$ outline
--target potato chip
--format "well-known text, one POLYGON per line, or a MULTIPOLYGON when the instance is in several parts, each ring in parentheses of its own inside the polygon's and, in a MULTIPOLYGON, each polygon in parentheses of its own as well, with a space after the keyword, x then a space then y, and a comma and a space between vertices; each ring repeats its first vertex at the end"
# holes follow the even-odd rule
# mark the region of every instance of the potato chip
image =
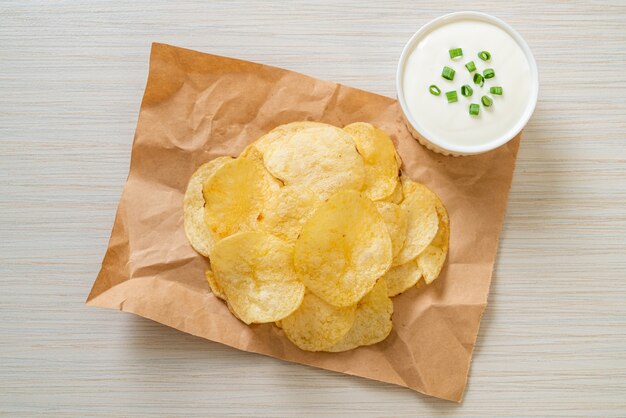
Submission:
POLYGON ((403 161, 401 157, 397 151, 395 153, 395 157, 397 164, 399 168, 402 167, 403 163, 403 161))
POLYGON ((392 297, 402 293, 418 283, 422 275, 415 260, 408 261, 410 262, 393 267, 382 277, 385 281, 387 286, 388 296, 392 297))
POLYGON ((407 214, 400 206, 389 202, 379 201, 374 204, 381 215, 386 225, 392 244, 392 257, 395 257, 399 253, 403 246, 406 236, 408 224, 408 218, 407 214))
POLYGON ((301 130, 290 136, 282 136, 269 144, 263 154, 264 163, 270 173, 287 185, 302 186, 309 188, 324 200, 340 190, 351 189, 360 190, 363 184, 365 173, 363 159, 357 152, 354 141, 346 132, 338 128, 329 125, 321 127, 308 128, 301 130))
POLYGON ((203 184, 223 165, 228 161, 232 161, 232 157, 219 157, 204 164, 198 168, 190 178, 184 198, 183 210, 184 214, 184 227, 187 238, 194 249, 199 253, 207 257, 214 243, 214 239, 209 228, 206 225, 204 221, 204 209, 203 184))
POLYGON ((400 181, 399 181, 391 194, 383 199, 380 200, 385 201, 387 201, 392 203, 399 204, 403 201, 404 197, 402 185, 400 181))
POLYGON ((256 228, 257 219, 265 202, 272 193, 272 189, 265 176, 261 165, 251 160, 240 158, 225 162, 204 184, 203 193, 205 203, 204 210, 204 220, 216 240, 226 237, 240 231, 252 230, 256 228))
POLYGON ((411 180, 403 180, 404 201, 399 205, 408 213, 408 222, 407 235, 403 247, 393 262, 394 266, 404 264, 414 259, 430 244, 437 232, 438 226, 438 218, 435 203, 432 197, 433 193, 424 186, 417 184, 417 186, 413 186, 411 180))
POLYGON ((302 302, 305 289, 303 284, 298 279, 293 264, 293 246, 267 233, 254 231, 247 231, 234 234, 217 242, 210 254, 211 264, 217 285, 221 288, 231 308, 242 321, 248 324, 272 322, 280 320, 294 312, 302 302))
POLYGON ((327 303, 312 293, 307 292, 301 305, 295 312, 281 321, 282 328, 289 340, 301 349, 309 351, 320 351, 328 349, 343 338, 351 328, 355 319, 356 304, 343 307, 337 307, 327 303))
POLYGON ((429 284, 439 276, 447 255, 449 244, 449 238, 450 232, 449 219, 447 211, 439 199, 436 197, 435 203, 438 216, 439 224, 438 230, 432 242, 417 256, 417 263, 424 277, 425 282, 429 284))
POLYGON ((205 275, 211 291, 214 295, 220 299, 224 300, 227 298, 226 297, 218 283, 216 282, 215 277, 212 271, 210 270, 206 270, 205 275))
POLYGON ((343 128, 355 141, 358 152, 362 156, 365 163, 365 177, 363 190, 366 196, 373 200, 377 200, 382 199, 392 194, 398 182, 398 171, 399 167, 396 158, 396 150, 389 136, 383 131, 368 123, 362 122, 357 122, 346 126, 343 128))
POLYGON ((393 304, 389 297, 385 279, 380 278, 374 287, 357 305, 354 321, 353 325, 344 337, 338 342, 324 351, 339 352, 350 350, 362 346, 375 344, 385 339, 391 331, 393 326, 392 322, 393 304))
POLYGON ((258 150, 255 145, 256 141, 247 145, 242 151, 239 156, 239 158, 250 158, 251 156, 258 155, 262 157, 262 155, 258 150))
POLYGON ((259 224, 261 228, 288 242, 294 242, 298 236, 304 224, 322 202, 317 195, 307 188, 303 187, 290 186, 286 186, 272 196, 266 201, 259 218, 259 224))
MULTIPOLYGON (((266 168, 263 162, 263 157, 261 153, 255 148, 251 148, 246 154, 245 156, 241 155, 240 154, 239 158, 246 159, 251 161, 258 165, 259 168, 262 172, 270 191, 275 192, 279 190, 284 184, 279 180, 272 175, 266 168)), ((246 148, 244 151, 248 150, 246 148)))
POLYGON ((386 272, 390 265, 392 256, 391 241, 385 224, 372 201, 355 191, 350 190, 337 193, 326 202, 320 206, 304 225, 295 245, 295 266, 307 288, 327 302, 339 307, 352 305, 360 300, 374 285, 376 280, 386 272))
POLYGON ((232 314, 246 324, 273 322, 299 348, 310 351, 340 352, 383 341, 392 330, 393 303, 390 298, 412 287, 423 288, 439 276, 448 252, 450 230, 447 211, 437 196, 424 185, 412 181, 398 172, 403 163, 390 138, 382 131, 367 123, 353 123, 342 129, 318 122, 297 122, 279 126, 246 147, 237 159, 223 157, 202 165, 190 179, 184 202, 185 231, 192 246, 200 253, 211 258, 211 269, 204 273, 212 293, 224 301, 232 314))
POLYGON ((318 122, 302 121, 300 122, 296 122, 280 125, 261 137, 253 143, 255 148, 263 155, 271 144, 278 140, 283 140, 305 129, 314 128, 334 127, 334 126, 318 122))
POLYGON ((401 183, 404 195, 413 194, 411 193, 419 192, 424 199, 430 199, 435 203, 438 199, 437 195, 422 183, 415 182, 405 175, 401 179, 401 183))

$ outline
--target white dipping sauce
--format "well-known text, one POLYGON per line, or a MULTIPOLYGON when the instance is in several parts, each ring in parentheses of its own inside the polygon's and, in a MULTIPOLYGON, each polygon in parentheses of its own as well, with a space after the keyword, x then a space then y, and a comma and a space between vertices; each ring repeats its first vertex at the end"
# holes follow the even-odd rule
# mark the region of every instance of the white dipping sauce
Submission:
POLYGON ((522 117, 529 104, 532 88, 530 67, 523 51, 510 35, 498 27, 483 21, 468 19, 445 24, 434 29, 423 38, 410 53, 406 61, 402 87, 409 112, 429 136, 441 139, 448 143, 462 145, 478 145, 488 143, 508 133, 522 117), (495 70, 495 78, 486 79, 483 88, 473 82, 475 72, 481 72, 488 68, 495 70), (454 69, 456 73, 453 81, 442 78, 441 73, 444 65, 454 69), (480 116, 469 116, 469 106, 472 102, 480 105, 480 116), (448 103, 444 93, 456 89, 458 102, 448 103), (463 56, 452 60, 449 55, 449 49, 462 48, 463 56), (471 97, 462 96, 460 87, 467 84, 474 90, 471 97), (493 99, 493 104, 487 108, 480 101, 483 94, 493 99), (441 89, 441 96, 432 95, 429 91, 429 86, 435 84, 441 89), (483 61, 477 56, 480 51, 487 51, 492 55, 489 61, 483 61), (489 87, 500 86, 503 90, 502 96, 490 94, 489 87), (472 60, 475 64, 477 71, 470 73, 464 65, 472 60))

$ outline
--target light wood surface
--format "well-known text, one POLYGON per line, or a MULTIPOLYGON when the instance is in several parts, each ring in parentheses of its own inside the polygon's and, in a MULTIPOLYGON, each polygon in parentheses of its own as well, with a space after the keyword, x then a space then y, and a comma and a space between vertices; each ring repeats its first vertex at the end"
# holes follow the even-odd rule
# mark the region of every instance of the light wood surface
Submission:
POLYGON ((519 415, 626 416, 626 37, 626 4, 622 1, 513 2, 401 1, 308 2, 23 1, 3 0, 0 9, 0 415, 120 416, 175 415, 348 416, 519 415), (403 45, 415 30, 435 16, 469 7, 496 15, 511 24, 526 38, 537 59, 541 80, 539 105, 523 136, 488 307, 482 323, 464 402, 459 405, 427 397, 402 388, 245 353, 193 337, 128 314, 84 307, 84 302, 105 251, 114 213, 127 173, 130 148, 146 75, 151 41, 267 63, 394 97, 395 66, 403 45))

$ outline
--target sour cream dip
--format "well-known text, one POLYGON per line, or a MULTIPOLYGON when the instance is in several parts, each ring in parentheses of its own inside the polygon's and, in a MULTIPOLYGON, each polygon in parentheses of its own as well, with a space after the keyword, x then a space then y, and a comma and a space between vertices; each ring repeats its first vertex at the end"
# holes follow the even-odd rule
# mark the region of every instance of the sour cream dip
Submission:
POLYGON ((521 131, 534 111, 538 93, 538 77, 536 63, 529 48, 520 35, 502 21, 486 14, 471 12, 460 12, 441 17, 431 22, 418 31, 407 44, 400 59, 397 76, 397 93, 409 130, 423 144, 434 151, 455 155, 468 155, 489 151, 509 141, 521 131), (450 80, 442 76, 443 67, 454 69, 454 78, 450 80), (475 80, 475 74, 486 75, 491 69, 494 73, 494 77, 475 80), (478 115, 470 115, 469 108, 471 104, 477 105, 479 111, 478 115), (450 50, 462 49, 462 56, 451 58, 450 50), (483 51, 488 51, 490 58, 482 59, 478 56, 483 51), (496 94, 492 87, 501 88, 502 94, 496 94), (469 89, 461 90, 462 86, 470 86, 471 95, 467 94, 469 89), (433 85, 437 87, 433 93, 428 88, 433 85))

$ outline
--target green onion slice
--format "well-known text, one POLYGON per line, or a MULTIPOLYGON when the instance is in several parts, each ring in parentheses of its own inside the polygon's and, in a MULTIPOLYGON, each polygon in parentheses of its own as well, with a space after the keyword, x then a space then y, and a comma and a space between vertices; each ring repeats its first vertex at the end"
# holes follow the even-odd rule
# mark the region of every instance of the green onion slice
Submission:
POLYGON ((489 68, 483 71, 484 78, 486 79, 490 79, 494 77, 495 77, 495 72, 493 69, 489 68))
POLYGON ((483 76, 479 73, 475 73, 473 77, 473 82, 477 85, 481 86, 481 88, 484 84, 484 80, 483 76))
POLYGON ((430 85, 429 88, 430 93, 433 95, 438 96, 441 94, 441 90, 435 85, 430 85))
POLYGON ((481 100, 482 104, 486 107, 490 107, 491 106, 493 102, 491 98, 487 96, 482 96, 481 100))
POLYGON ((470 73, 475 71, 476 69, 475 63, 472 61, 471 61, 467 63, 466 62, 465 66, 468 70, 470 73))
POLYGON ((448 103, 453 103, 458 101, 457 92, 454 90, 445 93, 447 98, 448 103))
POLYGON ((463 85, 461 88, 461 93, 464 97, 468 97, 472 96, 473 92, 473 89, 468 85, 463 85))
POLYGON ((496 86, 498 87, 491 87, 490 89, 490 93, 496 95, 502 95, 503 90, 502 87, 496 86))
POLYGON ((449 50, 449 54, 451 59, 455 59, 455 58, 463 56, 462 48, 455 48, 449 50))
POLYGON ((455 70, 449 67, 445 66, 444 67, 442 71, 442 77, 448 80, 454 80, 455 70))
POLYGON ((478 53, 478 57, 482 60, 484 61, 488 61, 491 57, 491 54, 487 51, 482 51, 478 53))
POLYGON ((475 116, 479 115, 480 109, 479 105, 477 104, 470 104, 469 109, 469 113, 471 116, 475 116))

